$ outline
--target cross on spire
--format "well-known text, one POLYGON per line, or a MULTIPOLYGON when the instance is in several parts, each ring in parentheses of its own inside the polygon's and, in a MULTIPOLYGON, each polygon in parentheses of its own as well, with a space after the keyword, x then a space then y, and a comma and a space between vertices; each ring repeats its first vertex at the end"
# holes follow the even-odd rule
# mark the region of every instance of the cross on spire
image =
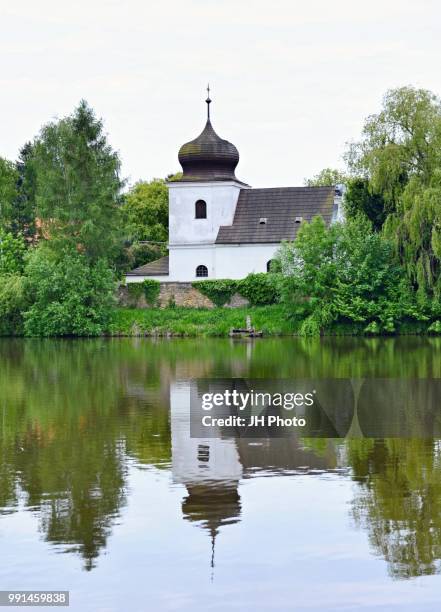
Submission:
POLYGON ((206 101, 207 105, 207 119, 209 122, 210 118, 210 105, 211 101, 210 96, 210 87, 208 83, 207 85, 207 97, 206 101))

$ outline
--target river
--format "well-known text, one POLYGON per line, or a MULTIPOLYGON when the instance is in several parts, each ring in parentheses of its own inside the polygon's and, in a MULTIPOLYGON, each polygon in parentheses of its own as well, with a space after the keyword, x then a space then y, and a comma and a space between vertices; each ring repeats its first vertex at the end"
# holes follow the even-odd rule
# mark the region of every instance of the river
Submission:
POLYGON ((441 340, 436 338, 390 338, 258 339, 254 340, 186 339, 0 340, 0 588, 8 590, 69 590, 71 611, 239 611, 438 610, 441 585, 441 443, 441 398, 438 386, 441 376, 441 340), (197 379, 261 379, 276 387, 278 379, 361 380, 372 385, 367 400, 358 404, 357 420, 322 435, 214 439, 204 444, 188 435, 189 384, 197 379), (376 380, 393 379, 400 389, 385 401, 376 380))

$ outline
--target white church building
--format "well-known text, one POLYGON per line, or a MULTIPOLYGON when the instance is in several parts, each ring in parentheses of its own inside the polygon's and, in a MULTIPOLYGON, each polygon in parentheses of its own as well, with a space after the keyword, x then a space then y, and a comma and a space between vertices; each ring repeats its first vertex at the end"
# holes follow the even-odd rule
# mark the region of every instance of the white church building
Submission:
POLYGON ((236 178, 235 172, 239 159, 238 150, 233 144, 220 138, 213 129, 210 119, 210 97, 207 101, 207 122, 200 135, 180 148, 178 157, 183 171, 180 179, 168 183, 169 195, 169 255, 141 266, 126 274, 126 283, 141 282, 145 279, 153 279, 163 282, 190 282, 204 279, 242 279, 250 273, 267 272, 281 242, 294 240, 302 221, 309 221, 316 215, 321 215, 328 224, 342 218, 342 191, 337 187, 309 187, 253 188, 236 178))

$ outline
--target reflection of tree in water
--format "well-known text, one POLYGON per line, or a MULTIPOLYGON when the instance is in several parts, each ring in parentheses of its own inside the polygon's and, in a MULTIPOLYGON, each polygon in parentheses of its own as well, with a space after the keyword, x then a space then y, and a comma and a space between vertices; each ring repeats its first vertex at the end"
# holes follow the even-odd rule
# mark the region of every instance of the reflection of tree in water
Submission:
POLYGON ((441 569, 441 448, 438 442, 426 439, 396 439, 366 440, 347 440, 348 460, 353 469, 353 476, 359 485, 353 504, 353 514, 357 523, 367 529, 370 541, 375 550, 386 559, 391 576, 395 578, 407 578, 438 573, 441 569))
POLYGON ((45 540, 60 546, 62 550, 77 551, 84 557, 86 570, 92 568, 111 531, 113 523, 126 499, 127 457, 133 457, 137 462, 162 467, 170 462, 170 437, 167 404, 163 402, 157 382, 153 381, 142 395, 139 390, 145 388, 149 375, 148 365, 133 367, 131 350, 125 352, 110 350, 102 343, 84 341, 80 343, 14 343, 0 346, 1 367, 0 384, 3 402, 0 406, 0 512, 13 512, 21 501, 37 515, 45 540), (129 390, 128 379, 136 391, 129 390))
POLYGON ((91 432, 84 429, 79 435, 71 428, 67 433, 55 432, 51 441, 44 433, 28 431, 22 442, 24 446, 22 451, 18 453, 15 467, 18 472, 18 483, 27 496, 27 505, 32 509, 37 509, 41 529, 47 541, 55 544, 66 545, 68 550, 78 550, 85 560, 85 569, 91 569, 99 552, 105 545, 114 520, 125 501, 125 470, 122 451, 112 437, 112 432, 93 428, 93 443, 91 432))
MULTIPOLYGON (((251 344, 219 340, 154 342, 146 340, 17 341, 7 340, 0 343, 0 512, 14 512, 22 502, 38 516, 44 537, 65 550, 79 550, 89 569, 105 545, 114 521, 126 500, 126 472, 128 459, 157 468, 170 467, 171 449, 168 398, 170 380, 213 376, 258 378, 395 376, 424 377, 441 377, 440 339, 370 339, 334 338, 315 340, 306 339, 268 340, 251 344)), ((361 486, 354 509, 359 519, 371 532, 376 549, 390 561, 393 575, 417 575, 435 572, 441 555, 441 480, 438 454, 430 442, 377 442, 348 440, 349 457, 361 486)), ((226 489, 217 500, 220 516, 210 511, 198 520, 214 535, 222 524, 241 514, 237 491, 226 489)), ((182 508, 187 518, 197 517, 202 495, 188 487, 188 497, 182 508)))

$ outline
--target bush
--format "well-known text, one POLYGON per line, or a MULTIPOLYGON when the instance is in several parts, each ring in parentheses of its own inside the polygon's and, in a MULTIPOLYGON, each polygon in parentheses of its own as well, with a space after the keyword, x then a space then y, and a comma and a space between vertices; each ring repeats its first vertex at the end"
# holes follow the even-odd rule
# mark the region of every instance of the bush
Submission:
POLYGON ((128 283, 126 286, 128 295, 133 303, 133 307, 136 307, 136 303, 143 293, 143 288, 142 283, 134 282, 136 283, 128 283))
POLYGON ((21 313, 24 308, 25 304, 24 277, 17 274, 8 274, 0 277, 0 335, 13 335, 22 333, 23 322, 21 313))
POLYGON ((309 223, 303 224, 294 243, 281 246, 279 257, 284 275, 282 283, 282 301, 289 317, 301 321, 300 331, 305 335, 316 335, 340 323, 363 325, 365 334, 395 333, 401 323, 407 320, 427 321, 429 308, 419 306, 402 269, 395 257, 391 243, 379 234, 372 231, 370 223, 366 218, 351 219, 344 224, 336 224, 328 228, 321 217, 316 217, 309 223))
POLYGON ((85 256, 74 250, 65 250, 59 257, 43 246, 31 253, 25 270, 26 276, 26 287, 32 305, 24 314, 24 331, 27 336, 93 336, 101 334, 107 326, 114 301, 113 295, 115 287, 113 271, 109 268, 105 259, 90 263, 85 256))
POLYGON ((251 305, 270 305, 279 301, 278 280, 279 275, 262 273, 249 274, 244 280, 236 280, 226 279, 198 281, 191 285, 212 301, 216 306, 221 307, 230 301, 234 294, 238 293, 248 300, 251 305))
POLYGON ((227 279, 221 279, 215 280, 196 281, 191 285, 212 301, 216 306, 221 307, 229 302, 238 289, 238 281, 227 279))
POLYGON ((250 274, 244 279, 239 281, 237 290, 243 297, 249 301, 250 305, 256 306, 259 305, 270 305, 279 301, 279 296, 277 284, 278 277, 274 274, 262 273, 253 273, 255 274, 250 274))
POLYGON ((430 334, 434 334, 438 335, 441 334, 441 322, 438 320, 436 320, 436 321, 432 323, 428 329, 428 333, 430 334))
POLYGON ((159 296, 160 288, 160 282, 152 279, 145 279, 142 284, 143 288, 143 292, 147 303, 152 306, 156 305, 159 296))
POLYGON ((21 236, 16 237, 12 234, 3 230, 0 230, 0 275, 7 274, 13 274, 22 273, 24 265, 25 243, 21 236))
POLYGON ((152 306, 156 305, 160 290, 160 282, 152 279, 146 279, 140 283, 130 283, 126 285, 128 294, 131 299, 131 307, 137 307, 137 303, 140 298, 143 294, 147 303, 152 306))

